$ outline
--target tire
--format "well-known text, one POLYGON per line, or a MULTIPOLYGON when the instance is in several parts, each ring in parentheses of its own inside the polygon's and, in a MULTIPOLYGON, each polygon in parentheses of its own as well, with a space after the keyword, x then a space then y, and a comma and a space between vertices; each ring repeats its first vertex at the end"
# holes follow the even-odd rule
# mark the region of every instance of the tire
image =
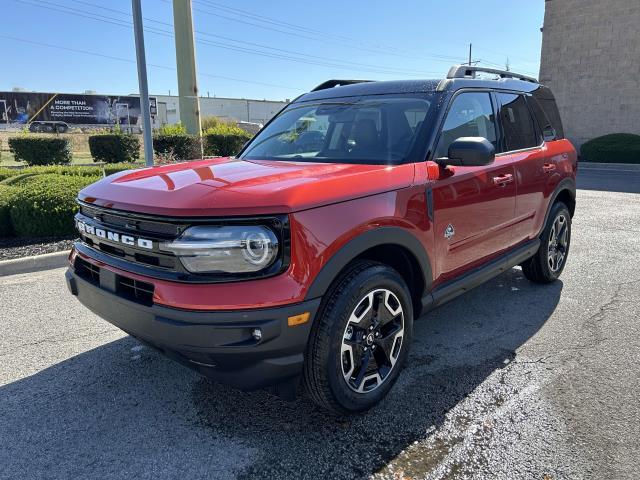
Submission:
POLYGON ((547 222, 540 238, 541 242, 538 250, 534 256, 521 265, 526 278, 535 283, 550 283, 558 279, 565 267, 569 251, 571 235, 571 215, 566 205, 562 202, 557 202, 552 207, 547 222))
POLYGON ((306 392, 317 405, 339 415, 366 411, 382 400, 392 387, 406 361, 412 337, 413 317, 412 304, 408 288, 402 277, 393 269, 383 264, 369 261, 357 261, 333 283, 326 295, 312 330, 306 353, 303 381, 306 392), (370 369, 361 369, 366 362, 370 369))
POLYGON ((65 133, 67 130, 67 126, 65 125, 57 125, 56 128, 56 132, 59 133, 65 133))

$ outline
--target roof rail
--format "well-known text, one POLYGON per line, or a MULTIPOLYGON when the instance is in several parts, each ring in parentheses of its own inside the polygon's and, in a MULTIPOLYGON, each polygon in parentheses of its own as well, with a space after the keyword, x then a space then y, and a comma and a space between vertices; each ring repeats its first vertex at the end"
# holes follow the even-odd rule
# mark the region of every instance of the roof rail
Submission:
POLYGON ((324 82, 314 88, 311 92, 332 88, 338 86, 342 86, 366 82, 370 82, 372 80, 347 80, 333 79, 324 82))
POLYGON ((502 78, 511 78, 535 83, 539 83, 536 78, 524 75, 509 71, 488 68, 476 66, 459 65, 452 66, 447 75, 447 79, 460 78, 475 78, 477 72, 489 73, 497 75, 502 78))

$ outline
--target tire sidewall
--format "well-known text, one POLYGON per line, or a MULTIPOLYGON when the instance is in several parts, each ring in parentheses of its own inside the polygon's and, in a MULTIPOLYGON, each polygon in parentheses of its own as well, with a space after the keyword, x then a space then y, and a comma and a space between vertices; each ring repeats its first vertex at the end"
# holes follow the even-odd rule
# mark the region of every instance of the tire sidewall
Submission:
POLYGON ((331 310, 324 313, 334 316, 330 332, 330 344, 324 366, 329 384, 336 401, 344 408, 350 411, 363 411, 378 403, 388 392, 392 387, 397 379, 407 358, 412 338, 413 316, 412 305, 407 286, 401 276, 390 268, 380 265, 365 270, 358 275, 347 285, 333 293, 340 296, 331 310), (396 295, 402 306, 404 315, 404 332, 400 354, 394 367, 381 386, 368 393, 358 393, 351 390, 345 381, 342 372, 341 348, 344 330, 352 312, 365 295, 373 290, 382 288, 387 289, 396 295))

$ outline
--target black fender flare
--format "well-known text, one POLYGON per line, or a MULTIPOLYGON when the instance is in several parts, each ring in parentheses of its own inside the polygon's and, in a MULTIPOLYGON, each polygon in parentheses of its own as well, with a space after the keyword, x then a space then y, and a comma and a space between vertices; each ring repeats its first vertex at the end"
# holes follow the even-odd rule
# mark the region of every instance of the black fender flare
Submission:
POLYGON ((430 291, 432 282, 432 273, 430 260, 423 246, 416 236, 402 228, 385 226, 366 231, 349 241, 338 250, 326 263, 313 281, 307 292, 305 299, 312 299, 322 296, 329 288, 331 284, 344 268, 352 261, 368 249, 384 245, 396 245, 404 248, 411 253, 419 265, 424 279, 425 291, 430 291))
POLYGON ((559 182, 551 196, 550 196, 541 230, 538 234, 539 237, 544 230, 545 226, 546 226, 551 209, 560 193, 567 190, 575 201, 576 195, 576 186, 574 178, 565 178, 559 182))

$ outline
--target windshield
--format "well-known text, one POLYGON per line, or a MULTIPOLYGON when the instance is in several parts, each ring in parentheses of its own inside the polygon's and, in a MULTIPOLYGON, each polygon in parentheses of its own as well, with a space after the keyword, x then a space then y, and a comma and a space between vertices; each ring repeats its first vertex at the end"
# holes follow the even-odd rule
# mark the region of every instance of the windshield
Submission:
POLYGON ((351 98, 330 99, 317 103, 292 104, 258 134, 242 154, 240 158, 249 159, 282 160, 375 164, 398 164, 405 160, 413 148, 429 109, 432 100, 428 93, 421 98, 402 96, 378 96, 351 98))

